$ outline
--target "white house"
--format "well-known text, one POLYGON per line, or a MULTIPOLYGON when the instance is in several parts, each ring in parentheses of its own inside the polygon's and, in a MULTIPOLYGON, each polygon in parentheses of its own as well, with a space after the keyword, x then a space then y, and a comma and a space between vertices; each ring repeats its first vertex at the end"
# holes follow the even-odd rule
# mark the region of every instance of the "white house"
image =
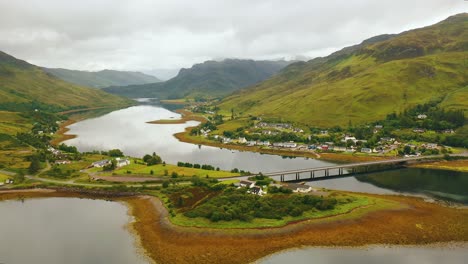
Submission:
POLYGON ((249 193, 255 194, 261 196, 262 196, 267 193, 265 191, 264 192, 262 188, 258 186, 255 186, 251 188, 248 192, 249 193))
POLYGON ((284 144, 283 142, 283 147, 288 148, 295 148, 297 147, 297 143, 293 142, 285 142, 284 144))
POLYGON ((92 163, 92 167, 95 167, 100 168, 105 166, 109 164, 110 164, 110 160, 100 160, 102 161, 97 161, 92 163))
POLYGON ((244 187, 249 188, 249 189, 254 187, 255 186, 255 182, 246 180, 241 180, 239 183, 239 187, 244 187))
POLYGON ((311 191, 312 191, 312 187, 307 185, 291 183, 286 185, 283 187, 290 189, 294 192, 307 193, 311 191))
POLYGON ((426 119, 427 117, 428 116, 424 114, 420 114, 416 117, 419 119, 426 119))
POLYGON ((248 142, 247 141, 245 137, 239 137, 238 141, 240 144, 244 144, 248 142))
POLYGON ((121 167, 128 165, 130 165, 130 160, 127 158, 121 159, 123 158, 116 158, 116 167, 120 168, 121 167))
POLYGON ((372 149, 368 148, 362 148, 361 151, 363 153, 372 153, 372 149))

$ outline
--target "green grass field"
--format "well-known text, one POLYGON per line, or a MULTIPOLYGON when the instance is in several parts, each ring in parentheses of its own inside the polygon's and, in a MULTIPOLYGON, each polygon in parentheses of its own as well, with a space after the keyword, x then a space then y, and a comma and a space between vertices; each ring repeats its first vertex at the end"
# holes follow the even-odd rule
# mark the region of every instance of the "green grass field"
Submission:
MULTIPOLYGON (((100 175, 121 175, 130 176, 135 175, 156 176, 171 176, 174 171, 179 176, 186 176, 190 177, 192 176, 203 177, 207 176, 211 178, 220 178, 238 176, 240 175, 237 173, 233 173, 226 171, 220 171, 197 169, 193 168, 179 167, 175 165, 169 164, 165 165, 161 164, 149 166, 142 164, 135 164, 132 158, 131 164, 118 169, 111 172, 104 172, 100 175), (150 171, 153 171, 153 174, 151 175, 150 171), (167 175, 166 175, 165 171, 167 170, 167 175)), ((90 170, 93 172, 101 172, 103 168, 94 168, 90 170)))

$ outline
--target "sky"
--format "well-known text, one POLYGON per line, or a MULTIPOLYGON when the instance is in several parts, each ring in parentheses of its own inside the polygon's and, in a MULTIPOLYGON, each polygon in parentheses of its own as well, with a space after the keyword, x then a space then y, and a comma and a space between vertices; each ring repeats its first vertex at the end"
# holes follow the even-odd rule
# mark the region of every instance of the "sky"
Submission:
POLYGON ((234 58, 265 59, 304 59, 327 55, 346 46, 356 44, 367 38, 384 33, 396 33, 433 24, 457 13, 468 12, 468 0, 329 0, 325 1, 307 0, 173 0, 169 1, 145 0, 84 0, 74 1, 52 0, 0 0, 0 50, 39 66, 95 71, 105 69, 149 71, 155 69, 177 69, 212 59, 234 58))

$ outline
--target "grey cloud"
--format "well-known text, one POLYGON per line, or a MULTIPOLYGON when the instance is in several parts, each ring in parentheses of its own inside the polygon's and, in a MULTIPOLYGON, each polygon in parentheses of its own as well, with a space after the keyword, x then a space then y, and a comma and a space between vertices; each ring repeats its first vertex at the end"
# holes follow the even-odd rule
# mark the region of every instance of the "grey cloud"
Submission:
POLYGON ((461 0, 393 0, 376 1, 368 0, 340 1, 335 0, 327 1, 303 0, 290 1, 274 0, 224 0, 171 1, 129 0, 88 0, 74 1, 52 0, 0 0, 0 50, 42 66, 90 70, 97 70, 105 68, 135 70, 188 67, 195 63, 214 58, 232 57, 262 59, 291 58, 299 55, 308 56, 322 56, 345 46, 355 44, 366 38, 383 33, 394 33, 431 24, 454 14, 467 11, 468 3, 461 0))

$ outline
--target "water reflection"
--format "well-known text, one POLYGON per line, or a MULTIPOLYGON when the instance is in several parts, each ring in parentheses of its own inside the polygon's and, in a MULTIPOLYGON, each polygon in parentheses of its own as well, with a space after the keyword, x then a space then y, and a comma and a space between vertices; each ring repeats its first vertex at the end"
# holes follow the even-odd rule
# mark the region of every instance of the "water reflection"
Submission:
POLYGON ((322 248, 307 248, 282 252, 273 255, 256 262, 262 264, 281 264, 285 263, 306 264, 312 263, 317 264, 336 264, 347 263, 351 264, 378 263, 384 264, 405 263, 411 264, 415 263, 434 264, 444 263, 445 264, 454 264, 465 263, 468 256, 468 252, 465 247, 456 248, 416 247, 372 247, 370 248, 362 249, 340 248, 342 249, 322 248))
POLYGON ((297 158, 291 159, 273 155, 263 155, 259 153, 235 151, 226 149, 190 144, 178 141, 172 134, 183 131, 187 127, 199 124, 193 121, 183 124, 159 125, 145 123, 149 121, 163 119, 178 119, 180 115, 160 107, 146 105, 142 105, 116 111, 94 119, 90 119, 71 125, 69 133, 79 136, 64 143, 75 146, 81 151, 104 150, 119 148, 127 155, 140 157, 148 153, 157 152, 167 163, 176 163, 180 161, 204 164, 208 164, 228 170, 237 168, 253 172, 268 172, 302 168, 309 168, 328 165, 332 163, 304 158, 297 158))
POLYGON ((135 263, 148 263, 138 254, 134 244, 134 239, 125 227, 129 219, 126 206, 118 203, 95 200, 64 198, 48 198, 20 201, 6 201, 0 202, 0 263, 12 264, 31 263, 39 263, 58 264, 67 263, 71 264, 86 263, 114 263, 118 264, 135 263))

